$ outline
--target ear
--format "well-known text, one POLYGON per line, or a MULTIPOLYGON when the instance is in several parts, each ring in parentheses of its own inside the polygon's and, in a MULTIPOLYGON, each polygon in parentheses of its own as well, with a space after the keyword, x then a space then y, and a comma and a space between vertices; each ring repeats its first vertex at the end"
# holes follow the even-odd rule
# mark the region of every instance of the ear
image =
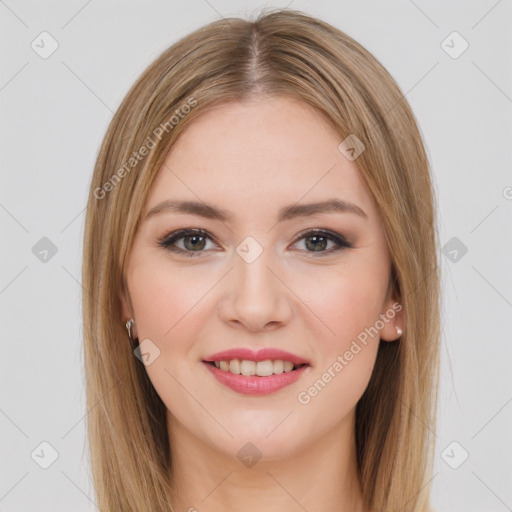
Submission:
MULTIPOLYGON (((122 281, 121 290, 119 296, 121 302, 122 310, 122 318, 123 324, 129 320, 129 319, 134 318, 133 309, 131 300, 124 277, 122 281)), ((132 328, 132 337, 136 338, 138 337, 137 332, 135 324, 132 328)))
POLYGON ((404 332, 404 308, 401 302, 393 297, 390 297, 386 302, 381 318, 383 319, 384 325, 380 333, 381 340, 390 342, 398 340, 404 332))

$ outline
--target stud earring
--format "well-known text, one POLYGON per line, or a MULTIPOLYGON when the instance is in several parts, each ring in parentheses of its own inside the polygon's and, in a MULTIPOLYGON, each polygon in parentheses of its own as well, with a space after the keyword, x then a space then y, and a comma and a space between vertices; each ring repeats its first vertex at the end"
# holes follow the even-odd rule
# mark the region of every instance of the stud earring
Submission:
POLYGON ((401 336, 403 331, 402 330, 399 326, 396 326, 396 330, 399 337, 401 336))

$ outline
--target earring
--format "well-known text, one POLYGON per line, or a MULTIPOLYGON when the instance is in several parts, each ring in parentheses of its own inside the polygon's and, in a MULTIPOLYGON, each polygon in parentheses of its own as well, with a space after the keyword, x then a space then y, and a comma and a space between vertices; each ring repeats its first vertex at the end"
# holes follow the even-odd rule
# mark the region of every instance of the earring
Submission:
POLYGON ((133 344, 134 340, 132 337, 131 332, 131 328, 132 328, 134 323, 134 319, 132 318, 128 320, 125 325, 127 330, 129 339, 132 344, 133 344))
POLYGON ((396 326, 396 330, 399 337, 401 336, 403 331, 402 330, 399 326, 396 326))

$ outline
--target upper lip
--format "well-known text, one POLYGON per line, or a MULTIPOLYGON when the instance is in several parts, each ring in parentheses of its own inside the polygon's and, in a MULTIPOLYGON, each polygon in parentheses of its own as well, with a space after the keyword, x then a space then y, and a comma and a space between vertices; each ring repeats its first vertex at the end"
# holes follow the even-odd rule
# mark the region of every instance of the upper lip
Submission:
POLYGON ((292 353, 278 349, 272 348, 264 348, 257 351, 254 351, 248 348, 234 348, 212 354, 203 360, 207 362, 238 359, 241 360, 249 360, 258 362, 266 360, 280 360, 289 361, 295 364, 309 364, 308 361, 292 353))

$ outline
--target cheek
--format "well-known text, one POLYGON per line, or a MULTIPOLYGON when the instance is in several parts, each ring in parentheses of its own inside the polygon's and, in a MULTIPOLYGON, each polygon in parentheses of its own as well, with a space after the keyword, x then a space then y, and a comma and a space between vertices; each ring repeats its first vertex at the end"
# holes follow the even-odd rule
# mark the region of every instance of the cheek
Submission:
MULTIPOLYGON (((335 404, 346 412, 354 407, 368 385, 373 369, 380 340, 379 330, 376 326, 385 292, 385 287, 377 275, 369 273, 350 272, 350 275, 338 276, 322 283, 322 288, 317 288, 318 293, 308 292, 308 306, 321 318, 315 339, 315 348, 317 363, 298 398, 299 403, 306 405, 314 402, 317 405, 306 408, 311 413, 317 406, 325 411, 335 404)), ((342 411, 335 409, 331 414, 338 415, 342 411)))
POLYGON ((154 340, 158 345, 163 347, 171 340, 178 341, 179 333, 200 308, 201 299, 208 289, 207 285, 193 274, 194 270, 173 269, 165 262, 160 262, 150 265, 139 265, 133 270, 129 283, 133 305, 136 313, 139 338, 149 338, 154 340))
MULTIPOLYGON (((173 268, 164 260, 150 264, 134 265, 128 281, 133 305, 137 319, 138 336, 141 343, 148 338, 157 346, 158 355, 145 369, 156 391, 170 411, 189 411, 195 407, 189 393, 194 396, 201 391, 189 377, 198 359, 191 356, 190 352, 194 350, 200 327, 205 322, 201 317, 201 299, 212 285, 198 279, 197 270, 173 268), (185 384, 187 392, 182 391, 185 384)), ((150 350, 156 350, 150 343, 150 350)))
MULTIPOLYGON (((189 377, 195 372, 203 354, 197 341, 201 339, 203 330, 207 329, 212 312, 211 305, 208 301, 208 294, 219 280, 217 275, 209 269, 193 265, 187 267, 176 265, 172 266, 163 258, 148 264, 150 257, 146 256, 139 265, 135 259, 133 269, 128 278, 128 283, 137 320, 137 331, 140 343, 149 338, 156 346, 158 355, 152 363, 144 367, 157 392, 170 409, 182 407, 189 395, 182 390, 179 383, 187 382, 187 391, 197 392, 195 380, 189 377)), ((194 406, 188 403, 187 407, 194 406)))
POLYGON ((321 326, 323 335, 319 337, 323 342, 323 352, 330 355, 349 349, 351 341, 358 338, 364 342, 366 332, 368 342, 379 339, 378 333, 371 329, 379 318, 386 291, 383 281, 379 276, 370 272, 359 272, 351 270, 339 275, 331 275, 330 279, 323 280, 320 286, 314 286, 311 282, 309 287, 304 289, 304 296, 308 305, 321 321, 317 324, 321 326))

